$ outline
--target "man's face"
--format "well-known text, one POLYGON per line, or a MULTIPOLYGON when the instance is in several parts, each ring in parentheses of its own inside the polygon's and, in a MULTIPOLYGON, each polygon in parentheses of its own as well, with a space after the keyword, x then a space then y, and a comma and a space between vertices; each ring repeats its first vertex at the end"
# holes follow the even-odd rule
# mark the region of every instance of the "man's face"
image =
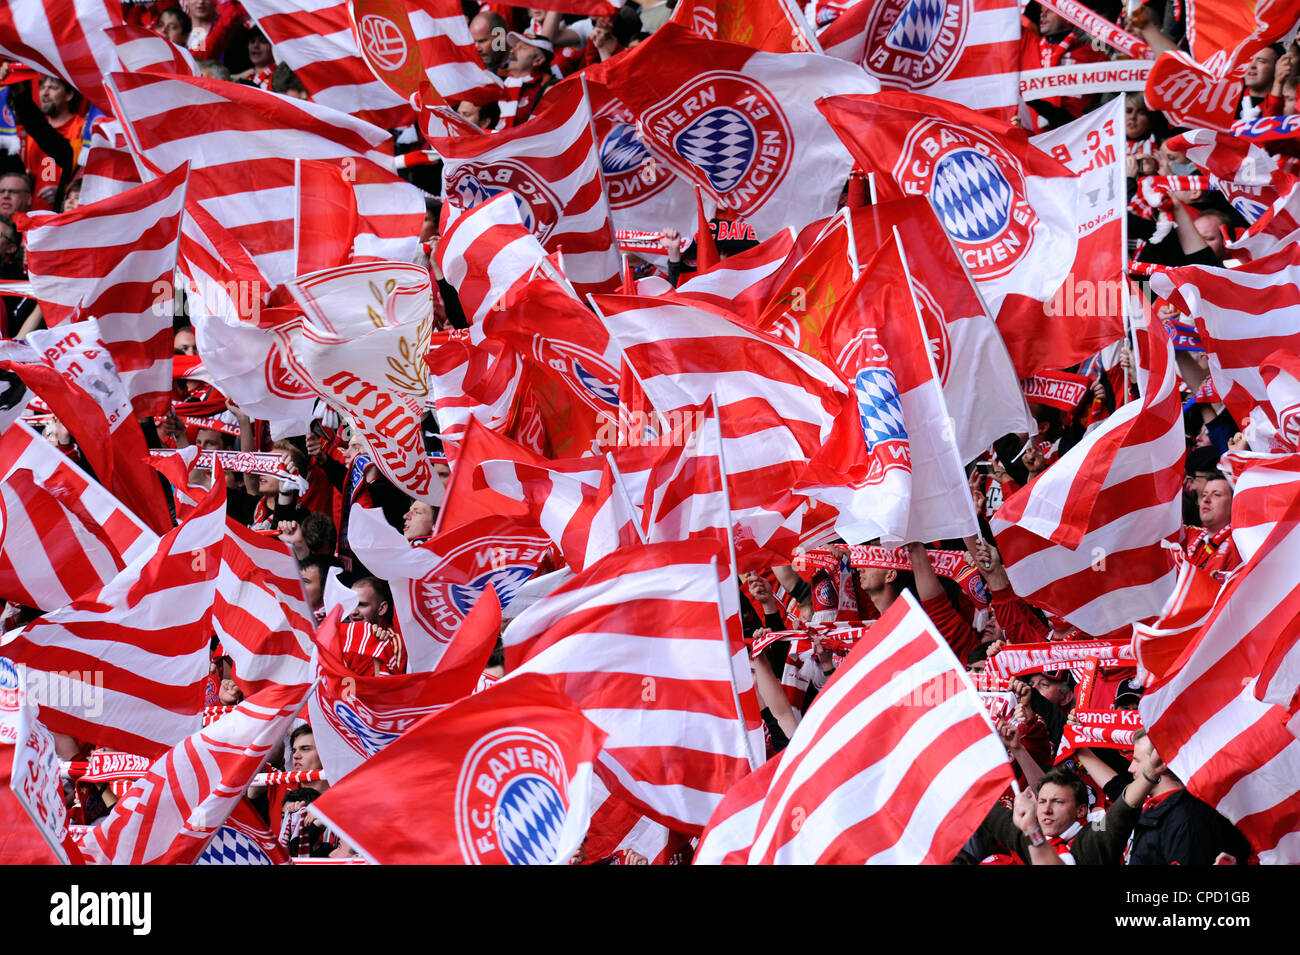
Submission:
POLYGON ((23 176, 7 175, 0 178, 0 215, 11 216, 18 212, 25 212, 29 210, 32 198, 31 190, 23 176))
POLYGON ((1276 53, 1267 47, 1257 53, 1246 68, 1244 79, 1246 87, 1258 95, 1263 95, 1269 91, 1274 79, 1274 69, 1276 61, 1276 53))
POLYGON ((248 40, 248 50, 250 62, 255 68, 261 68, 272 65, 274 61, 272 47, 265 37, 255 34, 248 40))
POLYGON ((1037 815, 1039 824, 1046 836, 1055 838, 1067 829, 1086 812, 1086 806, 1079 807, 1071 788, 1053 783, 1046 783, 1039 790, 1037 800, 1037 815))
POLYGON ((1052 704, 1064 710, 1073 702, 1073 691, 1064 680, 1058 681, 1052 680, 1042 674, 1035 674, 1029 678, 1030 685, 1052 704))
POLYGON ((174 338, 174 354, 179 355, 193 355, 197 354, 195 334, 192 329, 185 328, 176 332, 174 338))
POLYGON ((1199 502, 1199 514, 1203 526, 1212 533, 1219 531, 1229 523, 1231 515, 1232 489, 1225 479, 1207 481, 1201 491, 1199 502))
POLYGON ((190 0, 189 11, 192 18, 196 21, 201 21, 205 23, 215 15, 216 7, 216 0, 190 0))
POLYGON ((39 94, 41 111, 48 116, 61 116, 67 109, 71 94, 66 86, 58 79, 51 77, 43 77, 40 83, 39 94))
POLYGON ((507 72, 513 76, 527 76, 543 65, 545 61, 545 54, 539 49, 521 41, 511 48, 507 62, 507 72))
POLYGON ((451 470, 448 464, 444 461, 435 461, 433 464, 433 469, 445 489, 450 479, 451 474, 451 470))
POLYGON ((501 55, 500 43, 497 35, 493 29, 491 20, 480 15, 475 17, 470 24, 470 32, 477 51, 484 67, 490 70, 500 65, 501 55))
POLYGON ((201 450, 223 450, 225 445, 222 434, 214 429, 202 428, 198 430, 194 444, 201 450))
POLYGON ((301 569, 300 573, 309 605, 313 611, 320 610, 323 606, 323 584, 319 568, 314 566, 301 569))
POLYGON ((1194 222, 1195 228, 1216 256, 1222 258, 1224 254, 1224 243, 1220 228, 1220 222, 1215 216, 1200 216, 1194 222))
POLYGON ((1044 9, 1040 13, 1039 28, 1040 35, 1050 36, 1065 32, 1070 29, 1069 23, 1061 16, 1051 11, 1044 9))
POLYGON ((294 740, 292 747, 292 771, 301 771, 319 770, 323 768, 316 747, 313 733, 304 733, 294 740))
POLYGON ((863 567, 858 569, 858 579, 863 590, 869 593, 878 591, 894 580, 898 574, 892 569, 873 567, 863 567))
POLYGON ((175 45, 185 47, 188 38, 184 30, 182 22, 176 15, 164 13, 160 19, 156 28, 157 32, 175 45))
POLYGON ((367 583, 358 583, 352 588, 358 597, 358 604, 347 620, 355 622, 363 622, 377 625, 381 624, 381 618, 388 608, 387 603, 379 600, 373 586, 367 583))
POLYGON ((409 542, 432 535, 433 523, 433 508, 428 504, 421 501, 414 501, 405 516, 404 529, 404 536, 409 542))

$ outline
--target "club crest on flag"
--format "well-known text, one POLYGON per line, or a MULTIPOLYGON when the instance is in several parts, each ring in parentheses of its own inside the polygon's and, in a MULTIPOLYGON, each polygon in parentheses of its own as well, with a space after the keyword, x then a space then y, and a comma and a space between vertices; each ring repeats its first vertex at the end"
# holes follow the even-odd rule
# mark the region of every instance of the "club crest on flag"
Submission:
POLYGON ((381 717, 356 696, 348 694, 346 687, 342 697, 331 700, 322 683, 315 690, 317 703, 326 720, 344 742, 365 759, 375 755, 399 736, 407 728, 429 713, 427 708, 398 709, 386 710, 381 717))
POLYGON ((271 865, 275 864, 267 851, 252 836, 226 824, 218 830, 196 861, 195 865, 271 865))
POLYGON ((884 0, 873 4, 867 23, 867 68, 887 82, 892 78, 900 84, 913 89, 930 85, 945 78, 957 63, 957 53, 964 49, 966 33, 972 17, 970 0, 884 0))
POLYGON ((912 279, 911 284, 923 323, 928 351, 934 363, 940 385, 946 385, 951 362, 951 346, 948 328, 948 323, 942 308, 930 290, 916 279, 912 279))
POLYGON ((619 401, 619 395, 617 383, 606 382, 583 367, 579 360, 573 359, 572 366, 574 377, 600 404, 616 408, 619 401))
POLYGON ((383 70, 391 72, 400 69, 408 55, 407 44, 396 24, 388 18, 374 14, 368 14, 361 17, 357 23, 363 50, 372 61, 383 70))
POLYGON ((410 600, 413 614, 429 633, 443 643, 450 641, 473 606, 489 584, 494 587, 503 607, 508 606, 523 585, 533 574, 550 549, 550 542, 503 539, 495 546, 485 546, 479 541, 471 541, 446 554, 439 567, 425 577, 410 581, 410 600), (439 579, 446 568, 461 562, 472 563, 468 583, 454 583, 439 579))
POLYGON ((790 163, 793 142, 789 125, 775 97, 761 85, 735 73, 716 71, 701 75, 643 114, 642 132, 701 172, 723 207, 748 215, 760 207, 776 190, 784 178, 790 163))
POLYGON ((1038 218, 1025 199, 1026 186, 1018 164, 992 137, 973 129, 958 129, 937 120, 919 123, 908 136, 892 173, 905 193, 929 196, 948 235, 952 238, 973 277, 980 281, 995 278, 1011 271, 1029 250, 1038 218))
POLYGON ((301 369, 289 346, 278 333, 270 347, 264 367, 264 379, 269 392, 281 398, 296 399, 312 398, 316 395, 305 383, 307 376, 301 369))
POLYGON ((838 363, 843 369, 859 368, 853 379, 869 466, 865 484, 879 484, 890 471, 898 469, 911 473, 910 443, 904 421, 901 398, 895 376, 888 366, 888 357, 872 330, 866 330, 846 346, 838 363))
POLYGON ((546 864, 552 862, 568 811, 568 775, 559 746, 541 732, 525 727, 508 727, 485 735, 467 754, 457 782, 455 810, 457 832, 464 859, 474 864, 546 864))
POLYGON ((667 188, 674 177, 661 168, 652 175, 644 175, 644 165, 649 153, 637 132, 631 112, 615 99, 593 114, 593 128, 598 145, 599 158, 611 208, 616 209, 630 208, 667 188))
POLYGON ((463 163, 454 169, 445 183, 445 194, 460 208, 468 210, 504 191, 513 192, 518 202, 523 226, 544 243, 560 218, 560 203, 550 188, 522 163, 505 160, 495 160, 490 168, 470 162, 463 163))

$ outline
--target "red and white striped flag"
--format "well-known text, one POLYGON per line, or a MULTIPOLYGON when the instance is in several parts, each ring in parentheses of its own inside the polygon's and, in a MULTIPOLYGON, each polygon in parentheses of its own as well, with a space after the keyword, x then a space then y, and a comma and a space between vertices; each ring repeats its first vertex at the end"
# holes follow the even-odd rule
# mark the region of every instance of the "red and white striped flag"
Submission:
POLYGON ((173 279, 185 200, 188 169, 184 164, 163 177, 61 215, 33 217, 18 220, 26 238, 28 273, 48 327, 80 317, 96 317, 102 337, 138 417, 165 415, 170 407, 173 348, 173 279))
POLYGON ((233 678, 247 696, 274 684, 291 685, 311 681, 310 663, 315 627, 312 612, 305 599, 297 562, 289 546, 281 541, 255 532, 231 519, 227 523, 213 607, 213 627, 225 654, 233 659, 233 678))
POLYGON ((1205 129, 1192 129, 1170 139, 1170 149, 1184 153, 1188 159, 1210 175, 1213 187, 1221 191, 1248 223, 1254 223, 1298 182, 1297 177, 1281 168, 1277 160, 1257 144, 1245 138, 1205 129))
POLYGON ((824 90, 862 94, 877 92, 880 85, 856 66, 815 53, 767 53, 738 44, 703 39, 674 21, 656 30, 648 41, 595 69, 600 79, 635 115, 646 146, 655 157, 687 181, 695 183, 713 202, 750 224, 762 240, 790 227, 800 228, 834 212, 843 186, 852 168, 852 157, 813 108, 815 95, 824 90))
POLYGON ((1040 476, 1005 502, 990 522, 1015 591, 1035 605, 1068 620, 1085 633, 1100 635, 1160 612, 1175 584, 1176 568, 1166 541, 1176 542, 1181 532, 1181 504, 1185 442, 1172 346, 1160 323, 1138 332, 1145 378, 1143 401, 1125 404, 1040 476))
POLYGON ((475 490, 485 489, 528 504, 531 519, 551 538, 573 570, 579 572, 619 549, 642 542, 638 529, 639 521, 626 491, 602 457, 591 457, 547 462, 543 465, 517 460, 490 460, 479 464, 474 479, 475 490))
POLYGON ((107 28, 105 32, 114 44, 116 56, 123 72, 152 71, 194 76, 200 74, 198 66, 191 53, 150 29, 131 24, 107 28))
POLYGON ((82 182, 82 202, 86 204, 94 203, 118 194, 142 182, 141 177, 120 124, 115 119, 102 118, 93 125, 89 136, 83 143, 85 160, 83 165, 82 182))
MULTIPOLYGON (((146 73, 114 74, 114 111, 133 150, 163 173, 190 162, 189 203, 207 211, 246 251, 262 276, 274 286, 293 277, 297 271, 294 224, 297 220, 297 159, 326 161, 339 166, 355 192, 359 227, 352 255, 359 260, 412 260, 425 211, 419 191, 395 175, 390 136, 383 130, 326 107, 219 80, 146 73), (177 136, 177 129, 196 130, 193 135, 177 136)), ((258 276, 237 276, 248 281, 258 276)))
POLYGON ((381 128, 394 128, 412 123, 413 115, 410 105, 374 76, 359 52, 345 0, 250 0, 243 5, 273 46, 277 61, 286 63, 310 94, 312 101, 358 118, 381 128))
POLYGON ((836 514, 832 507, 811 505, 805 497, 790 491, 823 450, 839 418, 857 424, 857 410, 847 385, 820 362, 767 336, 744 329, 722 313, 678 302, 631 296, 595 296, 595 305, 655 409, 662 414, 668 434, 657 441, 672 441, 671 433, 684 433, 690 413, 715 395, 723 436, 723 449, 740 572, 787 558, 800 543, 815 544, 830 539, 836 514))
POLYGON ((520 205, 524 224, 548 252, 562 251, 566 275, 580 292, 609 291, 618 286, 621 264, 617 251, 609 204, 604 191, 592 127, 591 110, 581 82, 564 85, 547 98, 526 124, 486 136, 462 136, 431 140, 431 146, 444 158, 444 192, 451 206, 468 211, 503 191, 513 191, 520 205))
POLYGON ((699 409, 685 409, 695 422, 695 427, 678 442, 670 445, 649 471, 644 499, 642 523, 648 544, 702 538, 715 540, 723 545, 728 565, 733 561, 730 512, 723 458, 723 440, 715 402, 711 396, 699 409))
POLYGON ((966 672, 911 594, 905 591, 872 627, 872 639, 860 641, 811 706, 773 768, 759 771, 770 778, 759 805, 759 779, 742 781, 738 797, 724 803, 710 821, 696 857, 697 863, 742 862, 749 864, 949 864, 1013 778, 1006 753, 966 672))
POLYGON ((720 580, 730 585, 730 574, 719 574, 719 546, 712 541, 688 541, 624 548, 584 571, 520 614, 503 632, 508 685, 521 674, 544 673, 557 677, 566 691, 609 736, 598 759, 599 771, 609 790, 676 831, 700 832, 724 792, 757 764, 762 745, 747 653, 730 639, 719 588, 720 580))
POLYGON ((684 277, 676 289, 677 296, 735 312, 739 316, 758 316, 772 294, 772 283, 795 246, 796 231, 789 227, 752 248, 724 260, 705 272, 684 277))
POLYGON ((314 802, 311 809, 360 853, 375 864, 566 864, 579 847, 590 820, 593 762, 606 736, 561 690, 554 679, 537 675, 526 675, 496 684, 422 720, 314 802))
MULTIPOLYGON (((468 21, 463 7, 454 0, 348 0, 348 9, 355 45, 372 74, 405 102, 427 86, 454 109, 463 99, 480 104, 493 102, 501 96, 502 80, 484 67, 468 28, 468 21)), ((493 42, 504 42, 504 37, 493 37, 493 42)))
POLYGON ((32 2, 7 3, 0 7, 0 52, 6 59, 19 61, 46 75, 61 77, 86 96, 103 111, 109 108, 103 76, 119 68, 115 45, 105 31, 124 22, 121 4, 110 0, 32 0, 32 2))
POLYGON ((199 728, 209 665, 210 618, 225 531, 225 484, 219 469, 214 476, 214 488, 187 521, 164 536, 155 547, 142 554, 101 589, 43 617, 22 630, 5 634, 0 652, 28 669, 28 685, 43 685, 45 699, 36 698, 40 721, 52 730, 81 740, 147 756, 158 756, 199 728))
POLYGON ((880 82, 881 87, 919 93, 971 108, 1008 121, 1014 118, 1019 97, 1020 46, 1020 5, 1014 0, 969 0, 959 3, 944 3, 933 0, 860 0, 832 22, 818 37, 825 53, 860 65, 880 82))
POLYGON ((1269 401, 1260 367, 1268 356, 1279 349, 1300 350, 1300 245, 1291 244, 1280 250, 1235 269, 1189 266, 1157 272, 1150 280, 1153 292, 1196 320, 1198 334, 1206 351, 1214 387, 1237 422, 1249 416, 1255 405, 1269 401))
POLYGON ((441 238, 435 253, 436 262, 450 284, 455 287, 466 315, 472 325, 481 322, 488 312, 516 283, 526 280, 539 261, 545 258, 546 252, 532 231, 524 226, 520 202, 509 190, 503 191, 461 213, 451 202, 444 206, 444 214, 450 221, 444 224, 441 238))
POLYGON ((4 531, 0 547, 0 598, 43 610, 62 608, 84 593, 100 590, 124 567, 157 545, 159 537, 101 486, 20 420, 8 426, 0 440, 0 492, 4 500, 4 531))
POLYGON ((1300 557, 1300 484, 1293 479, 1286 487, 1276 488, 1263 513, 1255 510, 1262 498, 1244 504, 1234 497, 1232 522, 1257 523, 1266 519, 1272 526, 1257 552, 1230 578, 1204 627, 1196 635, 1183 665, 1147 690, 1140 703, 1140 713, 1156 751, 1195 796, 1213 806, 1236 825, 1264 863, 1300 863, 1300 746, 1288 708, 1260 698, 1291 700, 1297 686, 1295 669, 1269 668, 1279 650, 1293 653, 1300 608, 1294 570, 1300 557), (1280 694, 1268 692, 1275 679, 1289 676, 1285 690, 1277 683, 1280 694))
POLYGON ((310 685, 288 686, 273 685, 247 699, 215 723, 193 733, 155 763, 147 775, 136 783, 86 838, 83 852, 99 864, 193 864, 241 801, 252 778, 263 767, 273 747, 280 743, 305 702, 310 685))

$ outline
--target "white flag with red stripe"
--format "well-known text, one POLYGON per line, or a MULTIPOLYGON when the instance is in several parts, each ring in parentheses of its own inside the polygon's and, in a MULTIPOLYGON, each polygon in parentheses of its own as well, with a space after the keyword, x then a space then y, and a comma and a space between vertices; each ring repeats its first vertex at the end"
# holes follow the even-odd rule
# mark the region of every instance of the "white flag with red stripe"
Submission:
POLYGON ((944 3, 933 0, 861 0, 835 19, 818 37, 825 53, 860 65, 880 82, 882 88, 916 92, 975 109, 1008 121, 1014 117, 1019 96, 1020 47, 1020 4, 1015 0, 964 0, 944 3))
POLYGON ((131 24, 107 28, 105 32, 115 45, 115 53, 123 71, 133 72, 146 70, 195 76, 201 74, 198 65, 190 52, 150 29, 131 24))
POLYGON ((0 598, 43 610, 52 610, 65 606, 84 593, 98 591, 131 562, 157 545, 159 538, 110 493, 20 420, 9 426, 0 438, 0 489, 4 505, 4 529, 0 547, 0 598))
POLYGON ((548 252, 561 251, 566 275, 580 292, 607 291, 617 286, 621 268, 592 129, 591 110, 581 82, 562 86, 542 104, 526 124, 486 136, 463 136, 432 140, 431 145, 444 159, 444 193, 452 207, 470 210, 505 190, 517 195, 525 225, 548 252))
POLYGON ((101 864, 192 864, 238 805, 254 775, 262 769, 273 747, 282 742, 312 687, 304 684, 290 686, 273 685, 245 700, 218 721, 192 734, 167 753, 114 806, 111 812, 86 838, 83 849, 90 859, 101 864))
POLYGON ((1263 863, 1300 863, 1300 745, 1289 710, 1270 701, 1281 698, 1292 704, 1297 684, 1294 656, 1296 620, 1300 618, 1300 594, 1296 587, 1295 567, 1300 563, 1300 490, 1292 462, 1290 480, 1267 495, 1233 499, 1233 525, 1269 523, 1268 533, 1251 558, 1229 580, 1181 667, 1146 691, 1139 710, 1155 749, 1192 794, 1216 808, 1240 829, 1263 863), (1288 666, 1276 665, 1291 656, 1288 666))
POLYGON ((1100 635, 1160 612, 1174 585, 1177 572, 1166 541, 1176 542, 1181 532, 1181 498, 1185 445, 1172 346, 1159 322, 1138 334, 1145 377, 1143 401, 1126 403, 1036 479, 1005 502, 990 522, 1015 591, 1037 606, 1064 618, 1087 634, 1100 635))
POLYGON ((684 277, 676 289, 676 295, 715 307, 734 311, 739 315, 760 314, 772 291, 772 283, 794 248, 796 235, 795 230, 789 227, 756 246, 722 261, 705 271, 684 277))
POLYGON ((545 258, 546 252, 532 231, 524 226, 520 201, 508 189, 461 213, 451 202, 443 207, 446 218, 435 254, 435 261, 450 283, 455 287, 466 315, 471 324, 479 323, 491 308, 513 285, 526 279, 539 261, 545 258))
POLYGON ((1207 355, 1215 389, 1237 422, 1245 419, 1257 403, 1267 402, 1268 395, 1260 367, 1268 356, 1279 349, 1300 350, 1300 245, 1293 245, 1234 269, 1191 266, 1157 272, 1151 279, 1152 290, 1196 321, 1198 333, 1207 355))
POLYGON ((592 721, 610 734, 598 759, 598 771, 612 792, 676 831, 699 832, 727 788, 757 765, 762 744, 747 652, 728 636, 718 585, 730 585, 730 574, 718 574, 720 548, 712 541, 691 541, 625 548, 587 569, 520 614, 503 632, 508 683, 519 673, 545 673, 555 676, 592 721))
POLYGON ((213 611, 213 627, 225 654, 233 658, 233 678, 247 696, 275 684, 290 685, 311 681, 310 663, 315 626, 312 612, 305 598, 298 565, 289 546, 279 540, 255 532, 231 519, 227 522, 213 611))
POLYGON ((815 53, 766 53, 738 44, 703 39, 671 21, 631 51, 600 66, 596 71, 609 90, 637 116, 639 130, 654 158, 697 186, 721 208, 752 225, 761 240, 792 226, 798 228, 833 213, 853 160, 812 105, 821 90, 863 94, 878 92, 879 84, 856 66, 815 53))
POLYGON ((809 709, 774 768, 759 771, 771 777, 760 806, 756 780, 741 782, 741 796, 720 807, 704 834, 696 862, 742 861, 748 864, 949 864, 1013 778, 1006 754, 968 675, 911 594, 905 591, 872 627, 871 639, 860 641, 809 709))
POLYGON ((244 7, 273 46, 277 61, 286 63, 316 103, 352 115, 382 128, 409 125, 413 117, 411 106, 374 77, 359 52, 345 0, 249 0, 244 7))
POLYGON ((28 272, 48 327, 79 317, 96 317, 100 332, 138 416, 165 415, 170 405, 173 347, 173 278, 185 199, 188 167, 183 165, 163 177, 61 215, 33 217, 25 221, 28 272))
POLYGON ((4 3, 0 8, 0 53, 7 59, 21 62, 44 74, 61 77, 89 98, 95 105, 106 110, 109 106, 102 76, 119 68, 115 45, 105 31, 124 22, 121 5, 103 0, 33 0, 29 2, 4 3))
POLYGON ((188 520, 161 538, 157 545, 139 556, 105 586, 3 638, 0 653, 27 668, 29 685, 35 681, 47 688, 46 699, 38 700, 40 721, 50 729, 82 740, 148 756, 157 756, 199 728, 209 667, 210 618, 225 531, 225 484, 219 469, 212 490, 188 520))
MULTIPOLYGON (((356 47, 372 74, 402 100, 408 101, 427 86, 454 109, 463 100, 481 104, 498 100, 504 87, 499 77, 484 67, 468 27, 467 15, 458 0, 350 0, 347 4, 356 47)), ((492 38, 493 44, 506 42, 503 34, 492 38)), ((431 102, 426 95, 421 100, 431 102)))
POLYGON ((260 274, 273 286, 296 275, 297 159, 327 161, 339 167, 355 193, 359 226, 352 255, 359 260, 412 260, 425 211, 419 191, 395 175, 390 136, 385 131, 327 107, 236 84, 204 78, 135 73, 113 75, 115 113, 133 150, 164 173, 190 162, 189 201, 207 211, 247 252, 260 274), (191 135, 177 135, 178 130, 194 130, 191 135))
POLYGON ((837 512, 830 506, 812 506, 804 496, 791 491, 814 459, 820 456, 839 419, 857 426, 857 411, 849 389, 834 372, 806 354, 737 325, 724 314, 680 302, 631 296, 597 296, 592 300, 659 415, 665 431, 655 442, 671 441, 673 433, 683 434, 693 410, 715 396, 723 435, 723 453, 740 571, 786 559, 800 543, 816 545, 830 538, 837 512))

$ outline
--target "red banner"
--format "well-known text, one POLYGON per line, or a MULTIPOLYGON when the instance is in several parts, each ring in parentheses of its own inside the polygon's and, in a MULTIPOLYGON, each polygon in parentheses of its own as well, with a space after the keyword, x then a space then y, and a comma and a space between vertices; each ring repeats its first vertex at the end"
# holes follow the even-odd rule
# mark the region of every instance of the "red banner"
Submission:
POLYGON ((1025 397, 1028 401, 1046 405, 1066 411, 1074 411, 1088 394, 1092 379, 1088 376, 1059 371, 1044 371, 1022 381, 1022 387, 1025 397))

